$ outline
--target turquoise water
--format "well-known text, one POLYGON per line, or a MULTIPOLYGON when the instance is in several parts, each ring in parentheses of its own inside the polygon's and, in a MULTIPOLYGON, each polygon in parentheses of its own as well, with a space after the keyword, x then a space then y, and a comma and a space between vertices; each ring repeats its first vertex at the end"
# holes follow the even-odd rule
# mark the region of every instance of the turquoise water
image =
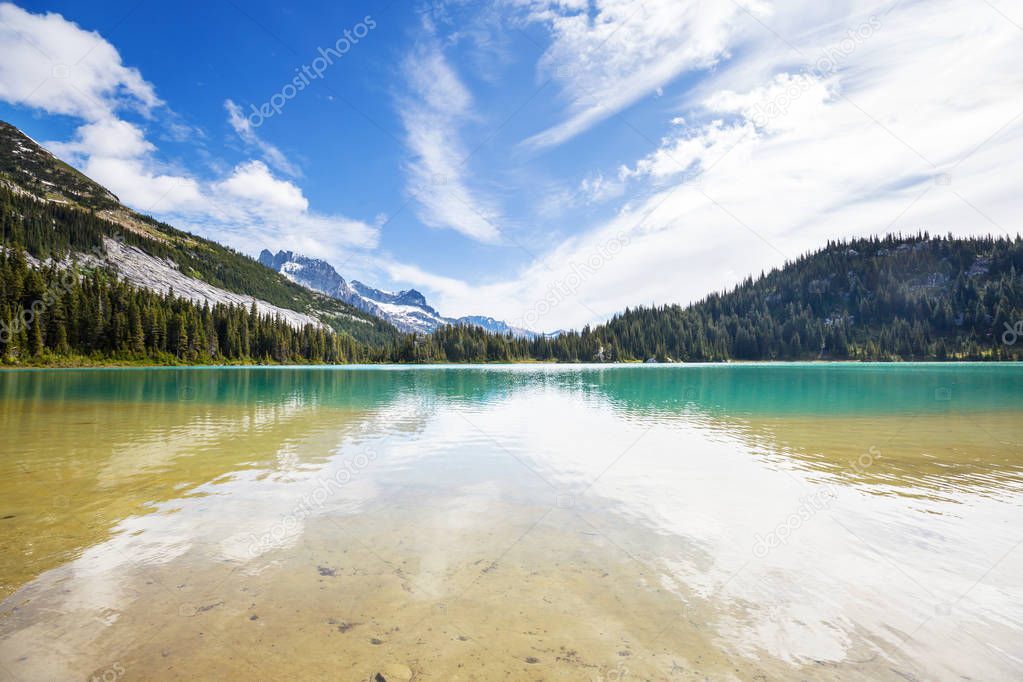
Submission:
POLYGON ((1023 366, 1004 364, 812 364, 646 366, 324 367, 39 370, 0 372, 0 621, 0 679, 253 679, 269 677, 320 679, 606 679, 1020 679, 1023 667, 1023 366))
POLYGON ((574 365, 293 367, 176 368, 79 370, 32 370, 0 374, 0 398, 53 401, 91 399, 114 401, 191 401, 238 403, 269 403, 295 399, 317 404, 365 407, 377 406, 414 391, 450 400, 486 402, 515 391, 543 386, 610 402, 626 410, 656 413, 690 409, 723 414, 847 414, 977 411, 1019 408, 1023 401, 1023 365, 994 363, 956 364, 791 363, 765 364, 639 366, 574 365))

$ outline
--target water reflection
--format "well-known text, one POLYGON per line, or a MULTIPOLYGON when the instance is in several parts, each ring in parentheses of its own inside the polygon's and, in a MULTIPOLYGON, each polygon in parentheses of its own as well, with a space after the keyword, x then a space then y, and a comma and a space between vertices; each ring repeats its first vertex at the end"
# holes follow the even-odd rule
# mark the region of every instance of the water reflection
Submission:
POLYGON ((3 549, 0 572, 8 596, 0 612, 0 668, 27 680, 87 676, 118 661, 131 677, 294 675, 366 679, 386 666, 427 679, 452 679, 468 661, 481 676, 585 678, 622 674, 666 679, 678 667, 704 674, 811 678, 900 676, 1010 678, 1023 655, 1022 559, 1011 553, 1021 522, 1023 372, 1008 366, 576 368, 130 370, 0 374, 5 442, 2 449, 3 549))

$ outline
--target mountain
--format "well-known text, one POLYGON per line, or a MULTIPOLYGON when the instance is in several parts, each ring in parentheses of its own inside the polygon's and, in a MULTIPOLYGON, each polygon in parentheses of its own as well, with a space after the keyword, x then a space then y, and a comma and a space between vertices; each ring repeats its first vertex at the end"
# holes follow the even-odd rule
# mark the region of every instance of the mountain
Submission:
POLYGON ((517 327, 510 326, 505 322, 486 316, 464 316, 456 320, 459 325, 479 327, 493 334, 511 334, 516 337, 533 338, 539 335, 535 332, 517 327))
POLYGON ((282 250, 275 254, 264 248, 259 257, 259 262, 301 285, 333 297, 387 321, 403 332, 428 334, 448 325, 466 325, 477 326, 496 334, 511 334, 518 337, 532 338, 535 333, 486 316, 469 316, 458 318, 446 318, 428 304, 423 294, 414 289, 391 293, 374 288, 355 280, 348 282, 329 264, 324 261, 282 250))
POLYGON ((330 265, 324 261, 296 254, 290 251, 279 251, 276 255, 264 249, 259 256, 259 262, 285 276, 291 281, 344 302, 364 312, 387 321, 403 332, 429 333, 448 322, 428 304, 420 292, 412 290, 392 294, 369 287, 357 281, 349 283, 330 265))
POLYGON ((258 262, 271 269, 279 272, 292 281, 303 280, 302 285, 336 298, 341 298, 354 293, 341 276, 326 262, 294 255, 291 251, 280 251, 276 256, 264 249, 258 257, 258 262))
POLYGON ((70 204, 99 211, 114 211, 121 208, 119 200, 114 194, 64 162, 55 157, 18 129, 4 121, 0 121, 0 185, 17 192, 29 194, 51 202, 70 204))
POLYGON ((15 127, 0 120, 0 201, 3 205, 3 249, 23 249, 30 264, 39 268, 47 265, 101 267, 132 286, 166 295, 171 293, 198 306, 231 305, 248 309, 254 306, 258 314, 278 318, 297 331, 308 325, 347 335, 363 343, 381 345, 397 340, 399 330, 373 315, 330 296, 313 292, 246 256, 217 243, 180 230, 123 206, 114 194, 51 154, 15 127))
POLYGON ((628 309, 602 325, 531 339, 507 339, 464 327, 443 327, 420 343, 401 342, 392 359, 402 362, 441 362, 530 360, 567 362, 650 361, 718 362, 736 360, 1023 360, 1023 238, 987 237, 966 238, 932 237, 926 234, 838 241, 756 278, 750 277, 731 290, 710 295, 693 304, 628 309))
POLYGON ((690 361, 851 359, 883 360, 1009 359, 1023 356, 1023 240, 1019 237, 932 237, 925 233, 912 236, 891 236, 830 242, 827 246, 757 278, 750 277, 728 292, 713 294, 689 306, 674 305, 627 310, 603 324, 574 337, 580 344, 580 358, 602 346, 609 356, 625 359, 667 358, 690 361))

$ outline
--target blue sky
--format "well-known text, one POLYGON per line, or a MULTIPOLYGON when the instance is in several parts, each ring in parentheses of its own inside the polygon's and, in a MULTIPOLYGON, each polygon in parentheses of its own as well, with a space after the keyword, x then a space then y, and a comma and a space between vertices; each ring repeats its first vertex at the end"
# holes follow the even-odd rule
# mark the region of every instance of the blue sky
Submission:
POLYGON ((964 2, 705 2, 701 0, 528 0, 308 3, 300 9, 275 2, 61 2, 0 4, 0 115, 107 186, 133 207, 255 255, 262 248, 287 248, 327 259, 345 276, 386 288, 419 287, 444 314, 490 314, 537 330, 570 327, 601 320, 628 305, 690 301, 837 238, 902 230, 970 234, 1020 232, 1019 178, 1023 156, 1023 14, 1017 4, 964 2))

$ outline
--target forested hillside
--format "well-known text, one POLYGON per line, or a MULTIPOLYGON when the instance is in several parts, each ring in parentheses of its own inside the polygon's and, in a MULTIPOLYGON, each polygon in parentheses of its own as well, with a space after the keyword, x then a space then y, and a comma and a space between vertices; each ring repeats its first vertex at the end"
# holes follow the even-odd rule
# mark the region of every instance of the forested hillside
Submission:
POLYGON ((681 360, 850 358, 855 359, 987 359, 1018 355, 1023 345, 1023 337, 1014 345, 1003 343, 1003 334, 1023 319, 1023 241, 1002 238, 962 239, 920 236, 909 238, 891 237, 835 243, 755 280, 750 278, 729 293, 712 295, 693 306, 627 310, 593 333, 613 348, 634 357, 670 357, 681 360))
POLYGON ((279 318, 258 314, 254 306, 250 309, 229 305, 199 306, 171 293, 164 295, 126 284, 99 267, 86 272, 52 265, 32 268, 21 251, 13 250, 0 255, 0 311, 0 346, 5 364, 77 364, 112 361, 163 364, 199 364, 233 362, 288 363, 304 362, 323 363, 367 362, 380 359, 366 354, 369 347, 355 341, 351 336, 311 325, 296 329, 279 318))
POLYGON ((663 361, 786 360, 840 359, 881 360, 1015 359, 1023 353, 1023 239, 933 237, 923 234, 912 237, 889 237, 833 243, 778 270, 745 281, 731 291, 710 295, 694 305, 628 309, 601 326, 532 341, 490 337, 465 328, 451 328, 405 343, 398 351, 399 360, 488 361, 525 358, 564 361, 619 361, 655 359, 663 361))

